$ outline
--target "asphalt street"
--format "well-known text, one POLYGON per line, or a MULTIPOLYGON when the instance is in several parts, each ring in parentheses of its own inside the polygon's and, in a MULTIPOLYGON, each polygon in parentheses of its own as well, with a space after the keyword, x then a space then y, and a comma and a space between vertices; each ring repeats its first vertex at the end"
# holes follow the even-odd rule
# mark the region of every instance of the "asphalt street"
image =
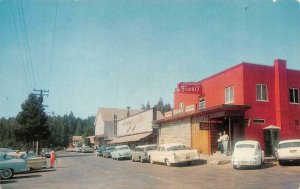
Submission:
POLYGON ((72 152, 60 152, 58 155, 58 161, 54 169, 45 169, 26 174, 16 174, 12 180, 1 181, 0 189, 11 189, 15 188, 30 189, 34 188, 65 189, 84 189, 89 188, 93 189, 136 188, 164 188, 168 189, 195 188, 236 188, 249 189, 270 188, 275 189, 277 188, 300 189, 300 165, 279 166, 276 162, 267 162, 262 169, 250 169, 234 170, 230 164, 218 165, 208 165, 201 162, 192 166, 183 165, 171 167, 164 166, 166 165, 135 162, 128 160, 124 160, 118 161, 94 156, 94 154, 84 154, 72 152))

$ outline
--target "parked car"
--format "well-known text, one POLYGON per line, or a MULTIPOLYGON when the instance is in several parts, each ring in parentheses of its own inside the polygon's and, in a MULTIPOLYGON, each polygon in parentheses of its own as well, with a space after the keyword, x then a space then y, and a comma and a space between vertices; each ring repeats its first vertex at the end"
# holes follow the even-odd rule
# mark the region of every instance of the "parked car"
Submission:
POLYGON ((282 165, 287 162, 300 162, 300 139, 295 139, 293 140, 288 140, 280 141, 278 145, 278 148, 275 149, 275 155, 279 163, 279 165, 282 165))
POLYGON ((119 146, 115 146, 114 151, 111 152, 111 155, 112 159, 118 160, 121 159, 131 159, 131 151, 128 145, 121 145, 119 146))
POLYGON ((95 150, 95 155, 98 156, 103 156, 103 152, 107 149, 106 148, 105 146, 101 146, 95 150))
POLYGON ((81 148, 81 152, 84 153, 93 153, 94 152, 92 148, 89 146, 84 146, 81 148))
POLYGON ((106 147, 106 149, 102 152, 103 156, 103 157, 107 158, 111 158, 111 152, 115 150, 113 149, 116 147, 112 146, 108 146, 110 147, 106 147))
POLYGON ((156 150, 150 151, 148 152, 149 156, 149 160, 151 164, 156 163, 154 162, 164 163, 168 166, 170 166, 174 164, 183 163, 187 163, 191 164, 195 161, 197 161, 201 158, 197 150, 188 148, 183 144, 179 143, 170 143, 168 144, 163 144, 158 146, 156 150))
POLYGON ((148 152, 154 150, 158 149, 156 144, 152 144, 150 145, 144 145, 136 146, 134 150, 133 152, 132 150, 132 161, 139 161, 143 163, 149 161, 149 157, 148 152))
POLYGON ((75 152, 81 152, 81 147, 75 147, 75 152))
POLYGON ((20 158, 25 160, 26 161, 28 166, 29 166, 31 170, 34 169, 39 169, 46 168, 47 166, 47 164, 46 157, 41 157, 37 156, 34 152, 27 152, 29 153, 23 152, 18 152, 20 153, 14 152, 7 153, 16 158, 20 158))
POLYGON ((250 140, 246 140, 244 141, 240 141, 235 144, 234 151, 231 158, 231 162, 233 166, 234 169, 238 169, 242 167, 243 166, 252 167, 254 167, 252 166, 261 168, 265 158, 264 153, 263 149, 262 151, 258 141, 250 140))
POLYGON ((41 151, 41 156, 44 157, 49 158, 50 156, 51 149, 49 148, 43 148, 41 151))
POLYGON ((18 158, 13 157, 8 154, 4 152, 0 152, 0 165, 1 175, 0 175, 2 179, 8 179, 13 177, 15 173, 23 173, 29 171, 29 169, 30 169, 25 160, 18 158))

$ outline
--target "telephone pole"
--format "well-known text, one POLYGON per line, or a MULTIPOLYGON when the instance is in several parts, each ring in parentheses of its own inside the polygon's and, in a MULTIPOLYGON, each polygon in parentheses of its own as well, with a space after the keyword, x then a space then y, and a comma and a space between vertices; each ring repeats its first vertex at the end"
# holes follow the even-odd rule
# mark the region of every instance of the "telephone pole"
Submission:
MULTIPOLYGON (((49 94, 49 90, 42 89, 38 90, 34 89, 34 92, 40 92, 38 93, 33 93, 38 96, 39 96, 39 100, 42 104, 43 102, 43 96, 47 96, 48 98, 49 94)), ((49 107, 47 105, 43 107, 49 107)))

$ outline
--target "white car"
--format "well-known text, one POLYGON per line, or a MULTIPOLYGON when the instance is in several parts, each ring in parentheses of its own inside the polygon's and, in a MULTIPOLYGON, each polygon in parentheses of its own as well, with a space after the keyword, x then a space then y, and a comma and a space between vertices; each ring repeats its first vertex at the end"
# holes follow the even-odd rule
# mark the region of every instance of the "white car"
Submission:
POLYGON ((115 146, 114 151, 113 151, 110 153, 112 158, 113 159, 117 160, 124 159, 131 159, 131 151, 129 147, 127 146, 129 145, 122 145, 118 146, 115 146))
POLYGON ((233 153, 231 158, 231 162, 232 164, 234 169, 238 169, 243 166, 253 167, 257 167, 261 168, 265 158, 264 153, 263 149, 262 151, 258 141, 250 140, 246 140, 244 141, 240 141, 235 144, 234 152, 233 153))
POLYGON ((277 148, 275 153, 278 161, 280 165, 282 165, 286 162, 295 161, 300 161, 300 139, 296 139, 292 140, 288 140, 280 141, 277 148))
POLYGON ((157 150, 150 151, 148 152, 149 158, 150 163, 152 164, 156 162, 160 163, 164 163, 168 166, 170 166, 173 164, 183 163, 188 162, 186 163, 192 164, 192 162, 200 160, 200 156, 197 150, 188 148, 184 145, 180 143, 170 143, 168 144, 162 144, 157 147, 157 150))

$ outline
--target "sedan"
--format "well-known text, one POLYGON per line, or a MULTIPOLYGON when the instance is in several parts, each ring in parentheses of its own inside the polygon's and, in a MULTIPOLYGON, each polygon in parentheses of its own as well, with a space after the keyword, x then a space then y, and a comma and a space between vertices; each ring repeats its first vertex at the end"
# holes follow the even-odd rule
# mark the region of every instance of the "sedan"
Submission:
POLYGON ((155 163, 156 162, 160 163, 164 163, 168 166, 172 166, 173 164, 186 163, 191 164, 195 161, 196 161, 200 160, 200 156, 196 149, 191 149, 180 143, 170 143, 168 144, 162 144, 157 147, 157 150, 150 151, 148 152, 149 156, 149 160, 151 164, 155 163))
POLYGON ((50 154, 51 150, 50 148, 43 148, 41 151, 41 156, 43 157, 50 158, 50 154))
POLYGON ((32 169, 39 169, 46 168, 47 166, 46 157, 40 157, 36 155, 34 154, 36 153, 31 152, 25 153, 27 152, 18 152, 20 153, 11 152, 10 155, 16 158, 20 158, 25 160, 32 171, 32 169))
POLYGON ((23 173, 29 171, 29 166, 27 166, 27 164, 25 160, 21 159, 16 159, 16 158, 11 156, 6 153, 2 152, 0 152, 0 165, 1 175, 0 175, 2 179, 8 179, 12 177, 16 173, 23 173))
POLYGON ((106 149, 102 152, 102 156, 105 158, 110 158, 111 156, 111 152, 113 152, 115 147, 113 146, 109 146, 111 147, 106 147, 106 149))
POLYGON ((117 159, 115 160, 124 159, 131 159, 131 151, 129 147, 127 146, 129 145, 119 145, 121 146, 117 146, 113 149, 115 150, 111 152, 111 155, 112 159, 117 159))
POLYGON ((300 139, 296 139, 294 140, 288 140, 280 141, 277 148, 275 153, 278 161, 280 165, 282 165, 287 162, 296 162, 296 161, 300 162, 300 139))
POLYGON ((244 140, 246 141, 240 141, 235 144, 234 152, 233 153, 231 158, 231 162, 233 166, 234 169, 238 169, 243 166, 245 166, 252 167, 252 166, 261 168, 264 161, 265 156, 264 155, 264 151, 262 151, 260 145, 258 141, 248 140, 244 140))
POLYGON ((149 157, 148 152, 154 150, 158 149, 156 144, 152 144, 150 145, 142 145, 135 147, 134 151, 132 153, 132 161, 138 161, 142 163, 149 161, 149 157))

